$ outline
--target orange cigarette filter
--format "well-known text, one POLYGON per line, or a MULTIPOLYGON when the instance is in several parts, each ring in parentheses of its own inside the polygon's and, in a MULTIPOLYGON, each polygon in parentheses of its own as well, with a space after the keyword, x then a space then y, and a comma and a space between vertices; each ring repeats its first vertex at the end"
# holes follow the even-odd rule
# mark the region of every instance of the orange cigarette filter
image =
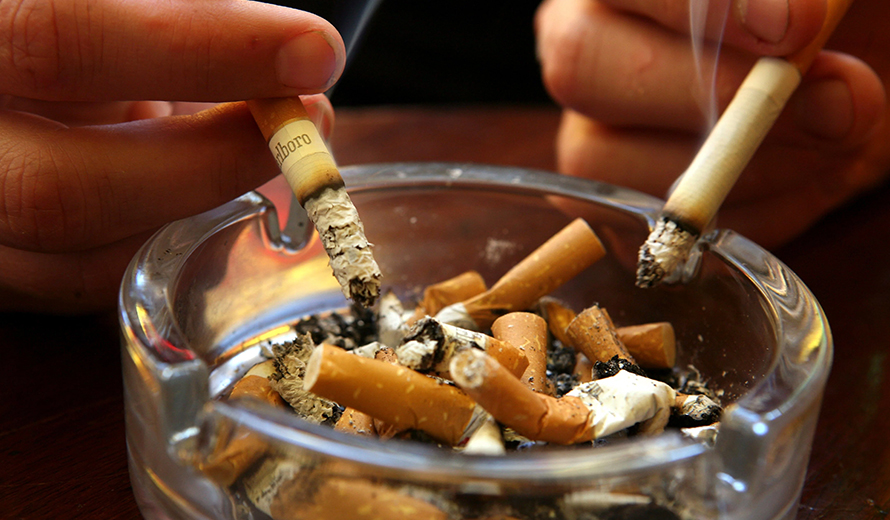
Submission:
POLYGON ((676 342, 674 330, 670 322, 656 322, 616 328, 617 336, 636 361, 637 365, 644 369, 669 369, 675 367, 676 357, 676 342))
POLYGON ((535 314, 527 312, 512 312, 498 318, 492 325, 492 332, 495 338, 511 345, 515 348, 524 353, 528 361, 528 365, 520 376, 520 380, 536 392, 552 395, 553 391, 546 374, 547 368, 547 323, 543 318, 535 314))
POLYGON ((303 479, 295 479, 282 485, 270 508, 271 515, 276 520, 354 520, 358 519, 379 520, 448 520, 450 516, 434 504, 398 491, 398 490, 357 478, 329 477, 310 487, 303 479), (307 488, 315 490, 311 497, 307 497, 307 488))
POLYGON ((578 352, 576 355, 576 361, 573 370, 573 375, 575 375, 579 384, 591 381, 593 380, 593 363, 582 353, 578 352))
POLYGON ((636 363, 633 357, 618 337, 613 323, 606 310, 595 304, 579 313, 566 329, 566 334, 570 342, 569 346, 582 353, 592 362, 607 362, 616 355, 631 362, 636 363))
POLYGON ((589 225, 579 217, 558 232, 507 272, 487 291, 463 302, 466 311, 480 329, 487 329, 498 317, 510 312, 527 310, 540 298, 550 293, 580 273, 605 255, 605 250, 601 242, 589 225))
POLYGON ((594 433, 590 425, 590 411, 579 398, 568 396, 557 398, 536 392, 507 371, 495 360, 481 351, 468 349, 455 356, 451 363, 451 371, 456 383, 498 421, 530 439, 567 445, 592 440, 594 433))
MULTIPOLYGON (((258 435, 236 427, 231 432, 221 435, 216 449, 202 461, 198 463, 199 469, 216 482, 227 486, 233 484, 240 475, 266 451, 267 445, 258 435)), ((284 408, 286 404, 270 384, 267 376, 272 369, 272 361, 266 361, 250 371, 236 383, 230 394, 229 399, 251 399, 266 403, 276 407, 284 408)))
POLYGON ((285 177, 302 205, 326 188, 338 188, 344 186, 343 180, 322 138, 307 112, 299 97, 248 100, 247 104, 285 177))
POLYGON ((545 317, 550 333, 565 346, 569 346, 571 344, 566 332, 567 328, 576 315, 576 312, 567 305, 554 298, 545 296, 541 298, 539 302, 540 308, 545 317))
POLYGON ((428 286, 424 291, 422 300, 416 308, 414 314, 408 321, 409 326, 425 316, 434 316, 443 308, 449 305, 463 301, 482 293, 488 288, 481 275, 476 271, 470 270, 447 280, 428 286))
POLYGON ((441 442, 456 445, 465 439, 472 422, 478 415, 475 402, 459 389, 404 367, 375 359, 369 359, 354 355, 338 347, 323 343, 315 349, 308 362, 304 379, 304 389, 348 407, 354 408, 398 428, 422 430, 441 442))
POLYGON ((374 419, 370 416, 353 408, 347 407, 343 412, 340 418, 334 426, 334 430, 358 435, 373 436, 375 433, 374 419))

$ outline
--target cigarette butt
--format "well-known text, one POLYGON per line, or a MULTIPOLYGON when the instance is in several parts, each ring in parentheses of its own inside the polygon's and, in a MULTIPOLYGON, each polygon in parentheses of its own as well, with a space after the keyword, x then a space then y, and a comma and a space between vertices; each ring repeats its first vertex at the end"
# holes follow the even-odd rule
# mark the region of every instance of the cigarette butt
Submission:
POLYGON ((620 358, 635 362, 633 358, 617 335, 615 327, 606 310, 597 305, 593 305, 579 313, 566 329, 566 334, 570 342, 569 346, 582 353, 591 361, 607 362, 616 355, 620 358))
POLYGON ((370 436, 375 435, 374 419, 370 416, 353 408, 347 407, 343 412, 340 418, 334 426, 335 430, 359 435, 370 436))
POLYGON ((488 414, 488 417, 482 422, 480 426, 469 438, 464 449, 464 454, 501 456, 506 453, 503 437, 500 427, 492 416, 488 414))
POLYGON ((720 420, 723 410, 719 403, 704 395, 698 394, 682 394, 678 393, 675 400, 673 414, 670 419, 671 424, 675 425, 682 428, 699 427, 715 423, 720 420))
POLYGON ((470 429, 479 414, 472 399, 459 389, 431 378, 405 367, 374 359, 368 359, 353 355, 338 347, 324 344, 316 348, 309 360, 304 378, 304 389, 343 405, 357 409, 375 418, 404 429, 420 429, 441 442, 453 445, 459 444, 471 433, 470 429))
POLYGON ((670 418, 670 409, 675 403, 676 392, 667 384, 620 369, 616 375, 578 385, 562 398, 575 397, 581 400, 591 413, 591 426, 594 438, 601 438, 625 429, 635 424, 651 421, 650 426, 654 431, 665 417, 665 410, 670 418))
POLYGON ((311 465, 307 466, 282 458, 269 460, 256 475, 252 475, 245 484, 248 495, 256 506, 275 520, 353 520, 357 519, 380 520, 446 520, 450 517, 432 502, 411 494, 409 488, 399 489, 352 477, 325 475, 313 470, 311 465))
POLYGON ((636 362, 637 365, 644 369, 669 369, 674 367, 676 359, 676 342, 674 330, 670 322, 657 322, 616 328, 616 334, 636 362))
POLYGON ((558 232, 513 267, 485 292, 458 304, 476 325, 478 331, 489 328, 496 318, 510 312, 527 310, 540 298, 550 293, 603 257, 605 253, 602 243, 587 223, 579 217, 558 232))
POLYGON ((309 117, 299 97, 249 100, 247 104, 284 176, 315 226, 330 260, 330 265, 344 295, 364 307, 371 307, 379 295, 381 272, 374 259, 359 216, 345 189, 343 180, 336 165, 321 136, 309 117))
POLYGON ((573 374, 579 383, 585 383, 593 380, 593 364, 586 355, 580 352, 576 354, 576 362, 573 370, 573 374))
POLYGON ((377 308, 376 318, 377 340, 382 344, 388 347, 394 348, 400 343, 409 327, 408 322, 408 318, 401 302, 396 294, 390 291, 386 291, 380 298, 377 308))
POLYGON ((515 375, 519 376, 526 370, 529 361, 524 351, 516 346, 479 332, 443 323, 434 318, 426 317, 416 323, 405 337, 402 344, 395 349, 399 363, 414 370, 432 373, 441 377, 450 378, 449 363, 454 354, 466 348, 480 349, 488 353, 515 375))
POLYGON ((546 321, 541 317, 535 314, 527 312, 513 312, 497 318, 492 325, 492 333, 495 338, 512 346, 524 353, 528 361, 528 365, 520 376, 520 380, 537 392, 553 395, 553 389, 547 377, 547 335, 548 327, 546 321))
POLYGON ((457 354, 451 361, 451 372, 455 381, 468 395, 474 399, 498 421, 530 439, 562 444, 572 444, 591 440, 593 432, 590 426, 590 412, 580 399, 571 397, 558 399, 548 395, 535 392, 509 372, 490 356, 479 350, 467 349, 457 354))
MULTIPOLYGON (((198 462, 198 468, 213 480, 225 486, 231 486, 244 471, 267 451, 267 444, 257 435, 248 430, 237 427, 232 431, 222 433, 216 447, 203 461, 198 462)), ((269 360, 255 366, 235 384, 228 399, 254 399, 278 407, 285 408, 285 403, 276 391, 271 387, 268 376, 274 370, 273 362, 269 360)))
POLYGON ((425 316, 434 316, 442 309, 449 305, 463 301, 482 293, 488 288, 482 276, 477 272, 472 270, 460 274, 447 280, 430 285, 424 291, 422 300, 417 306, 413 315, 408 321, 409 326, 425 316))
POLYGON ((576 312, 567 305, 554 298, 545 296, 541 298, 539 303, 547 323, 550 333, 565 346, 570 346, 570 341, 566 333, 567 327, 576 316, 576 312))

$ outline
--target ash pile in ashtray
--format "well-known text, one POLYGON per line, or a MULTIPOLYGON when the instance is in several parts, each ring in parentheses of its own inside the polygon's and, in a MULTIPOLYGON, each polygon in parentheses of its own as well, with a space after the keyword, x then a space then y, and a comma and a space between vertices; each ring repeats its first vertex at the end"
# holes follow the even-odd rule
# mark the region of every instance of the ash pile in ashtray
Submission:
MULTIPOLYGON (((583 220, 576 220, 523 260, 489 288, 479 274, 471 271, 426 288, 422 301, 408 307, 392 293, 385 293, 373 311, 354 308, 307 317, 293 326, 296 339, 274 346, 271 360, 257 365, 235 385, 230 398, 254 397, 296 413, 309 421, 358 435, 423 442, 468 455, 508 456, 511 451, 587 446, 593 449, 617 439, 657 435, 672 427, 707 443, 713 442, 722 410, 718 397, 691 369, 683 373, 675 367, 676 343, 672 324, 662 322, 615 326, 607 310, 595 304, 576 311, 548 294, 605 255, 601 243, 583 220)), ((459 494, 442 494, 420 487, 374 482, 275 451, 254 435, 225 434, 199 467, 219 483, 238 488, 256 508, 278 520, 301 518, 442 518, 588 519, 681 518, 668 507, 670 499, 633 492, 572 493, 557 499, 514 497, 486 504, 459 494)))

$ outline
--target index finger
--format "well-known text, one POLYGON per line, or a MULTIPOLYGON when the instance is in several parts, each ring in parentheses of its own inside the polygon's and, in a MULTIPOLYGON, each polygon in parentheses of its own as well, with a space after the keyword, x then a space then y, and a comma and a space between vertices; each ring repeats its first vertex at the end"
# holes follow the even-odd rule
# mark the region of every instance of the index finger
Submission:
POLYGON ((806 46, 819 32, 827 13, 827 0, 664 0, 660 1, 644 0, 601 0, 613 7, 647 17, 674 30, 690 33, 694 25, 691 20, 704 19, 702 36, 711 41, 721 41, 758 55, 784 56, 795 52, 806 46))
POLYGON ((262 3, 231 0, 175 0, 150 2, 123 2, 107 0, 16 0, 0 3, 0 93, 56 101, 80 101, 148 99, 194 101, 222 101, 323 92, 337 80, 345 64, 345 49, 341 37, 330 23, 310 13, 262 3))

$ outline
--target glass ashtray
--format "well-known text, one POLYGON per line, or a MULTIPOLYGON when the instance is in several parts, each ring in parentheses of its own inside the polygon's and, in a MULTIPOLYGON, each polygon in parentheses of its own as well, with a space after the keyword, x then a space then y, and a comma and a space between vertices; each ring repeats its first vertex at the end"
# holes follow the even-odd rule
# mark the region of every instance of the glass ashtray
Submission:
POLYGON ((317 236, 283 237, 276 204, 284 214, 290 191, 282 178, 204 214, 168 224, 143 245, 124 277, 119 300, 130 478, 142 513, 148 519, 267 519, 240 484, 220 485, 196 467, 221 440, 252 434, 291 469, 273 478, 293 478, 294 499, 272 515, 278 520, 303 518, 532 519, 791 519, 796 515, 822 396, 831 364, 832 344, 827 321, 817 301, 796 275, 769 253, 733 231, 717 229, 705 235, 676 283, 643 290, 634 286, 637 251, 653 227, 664 201, 623 188, 541 171, 466 164, 410 163, 347 167, 342 172, 383 274, 383 288, 406 302, 416 301, 426 286, 474 269, 490 284, 573 219, 583 217, 601 239, 608 254, 552 294, 579 310, 595 302, 608 310, 616 325, 669 320, 676 331, 677 367, 692 367, 721 394, 724 411, 714 443, 673 432, 603 444, 511 452, 503 456, 476 456, 405 440, 383 440, 338 432, 261 403, 223 399, 236 381, 268 356, 269 345, 288 334, 299 318, 347 307, 317 236))

